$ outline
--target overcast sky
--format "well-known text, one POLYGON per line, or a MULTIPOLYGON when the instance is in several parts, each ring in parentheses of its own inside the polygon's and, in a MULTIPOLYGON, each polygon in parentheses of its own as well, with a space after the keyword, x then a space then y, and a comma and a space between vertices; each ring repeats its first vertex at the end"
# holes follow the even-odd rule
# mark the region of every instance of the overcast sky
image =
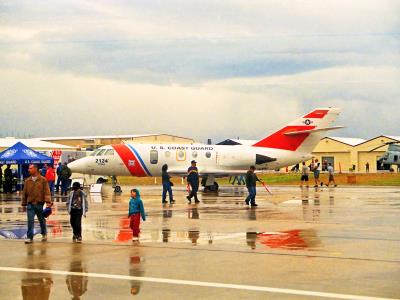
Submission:
POLYGON ((381 134, 400 135, 400 1, 371 0, 333 1, 235 0, 203 1, 89 1, 79 0, 57 1, 33 1, 0 0, 0 136, 44 136, 167 133, 195 138, 201 141, 211 138, 215 141, 227 138, 260 138, 283 124, 316 107, 339 106, 344 110, 337 124, 348 127, 333 134, 339 136, 368 138, 381 134))

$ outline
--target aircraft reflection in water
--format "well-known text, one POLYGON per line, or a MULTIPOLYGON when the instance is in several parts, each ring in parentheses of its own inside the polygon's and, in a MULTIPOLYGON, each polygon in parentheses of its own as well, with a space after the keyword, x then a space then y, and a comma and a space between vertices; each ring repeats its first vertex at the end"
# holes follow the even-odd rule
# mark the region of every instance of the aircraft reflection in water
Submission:
POLYGON ((258 243, 273 249, 300 250, 304 249, 315 248, 320 245, 320 241, 314 229, 296 229, 292 230, 279 232, 264 232, 260 233, 254 232, 246 232, 246 242, 249 247, 254 250, 257 244, 258 243))

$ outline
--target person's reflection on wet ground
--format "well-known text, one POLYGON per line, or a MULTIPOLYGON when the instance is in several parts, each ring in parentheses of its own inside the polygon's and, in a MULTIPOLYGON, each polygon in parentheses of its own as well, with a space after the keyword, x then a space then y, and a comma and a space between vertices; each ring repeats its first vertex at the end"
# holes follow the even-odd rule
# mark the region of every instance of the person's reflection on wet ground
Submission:
POLYGON ((333 214, 334 202, 335 204, 334 195, 334 190, 335 189, 331 188, 329 190, 330 194, 329 192, 329 214, 333 214))
POLYGON ((256 212, 256 208, 252 207, 248 207, 250 208, 247 208, 247 214, 248 220, 257 220, 256 212))
POLYGON ((188 233, 188 237, 191 241, 193 246, 197 245, 199 237, 200 237, 200 232, 197 230, 189 230, 188 233))
POLYGON ((163 219, 172 218, 173 214, 173 212, 171 208, 170 207, 167 207, 163 208, 163 216, 162 214, 163 219))
POLYGON ((314 199, 313 216, 313 221, 319 221, 320 217, 320 195, 319 190, 316 190, 314 195, 314 199))
POLYGON ((199 215, 198 208, 196 207, 191 207, 193 208, 189 208, 188 211, 188 218, 191 219, 199 219, 199 215))
POLYGON ((214 238, 212 232, 209 232, 208 235, 208 244, 211 244, 209 245, 213 244, 213 240, 214 238))
MULTIPOLYGON (((129 262, 129 272, 130 276, 137 277, 143 277, 144 273, 144 268, 143 264, 144 260, 143 259, 140 255, 140 252, 136 252, 130 257, 129 262)), ((142 284, 142 281, 131 280, 130 283, 130 294, 133 295, 138 295, 140 292, 142 284)))
MULTIPOLYGON (((51 289, 53 282, 52 278, 50 274, 34 273, 24 273, 21 282, 21 286, 22 296, 24 300, 45 300, 49 299, 50 295, 51 289)), ((26 258, 25 267, 29 269, 45 269, 47 270, 51 268, 49 258, 46 253, 47 248, 47 244, 28 244, 26 250, 27 248, 27 254, 26 258)))
POLYGON ((309 189, 302 189, 301 192, 301 199, 303 203, 307 202, 308 204, 309 198, 309 189))
POLYGON ((169 242, 169 238, 171 233, 171 230, 169 229, 162 229, 162 239, 163 243, 167 243, 169 242))
POLYGON ((308 220, 309 206, 309 189, 302 189, 301 193, 302 207, 303 216, 303 220, 308 220))
MULTIPOLYGON (((87 290, 88 282, 88 276, 71 275, 66 276, 66 284, 69 292, 73 300, 79 300, 82 295, 84 295, 87 290)), ((82 245, 78 244, 72 244, 71 253, 72 258, 70 263, 70 267, 69 271, 71 272, 84 273, 88 273, 82 259, 82 245)))
POLYGON ((256 249, 256 245, 257 233, 255 232, 246 232, 246 242, 249 247, 253 250, 255 250, 256 249))

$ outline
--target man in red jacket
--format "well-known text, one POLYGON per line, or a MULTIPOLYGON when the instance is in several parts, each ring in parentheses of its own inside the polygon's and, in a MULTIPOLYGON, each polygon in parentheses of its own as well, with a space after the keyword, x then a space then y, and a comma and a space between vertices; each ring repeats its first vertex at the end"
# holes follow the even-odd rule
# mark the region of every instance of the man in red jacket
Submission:
POLYGON ((48 182, 48 183, 50 190, 52 196, 54 196, 55 177, 55 171, 52 165, 48 164, 45 164, 46 172, 45 177, 48 182))

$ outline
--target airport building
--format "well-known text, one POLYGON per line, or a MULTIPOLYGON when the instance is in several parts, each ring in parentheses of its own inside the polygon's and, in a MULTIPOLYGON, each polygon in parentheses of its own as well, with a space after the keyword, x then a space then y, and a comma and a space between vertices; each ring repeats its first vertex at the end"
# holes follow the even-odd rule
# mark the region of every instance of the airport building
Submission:
POLYGON ((119 144, 125 141, 135 143, 144 143, 142 144, 156 143, 169 144, 167 143, 180 144, 192 144, 196 142, 192 139, 173 135, 165 134, 142 134, 140 135, 116 135, 94 136, 61 137, 49 137, 39 138, 40 140, 64 145, 74 147, 80 149, 84 149, 91 150, 96 149, 102 146, 113 144, 119 144))
POLYGON ((42 151, 40 152, 57 150, 66 151, 66 150, 73 151, 77 149, 74 147, 69 146, 61 144, 54 143, 37 139, 21 139, 10 137, 6 137, 8 138, 0 138, 0 152, 14 145, 18 142, 22 143, 28 147, 37 151, 42 151))

